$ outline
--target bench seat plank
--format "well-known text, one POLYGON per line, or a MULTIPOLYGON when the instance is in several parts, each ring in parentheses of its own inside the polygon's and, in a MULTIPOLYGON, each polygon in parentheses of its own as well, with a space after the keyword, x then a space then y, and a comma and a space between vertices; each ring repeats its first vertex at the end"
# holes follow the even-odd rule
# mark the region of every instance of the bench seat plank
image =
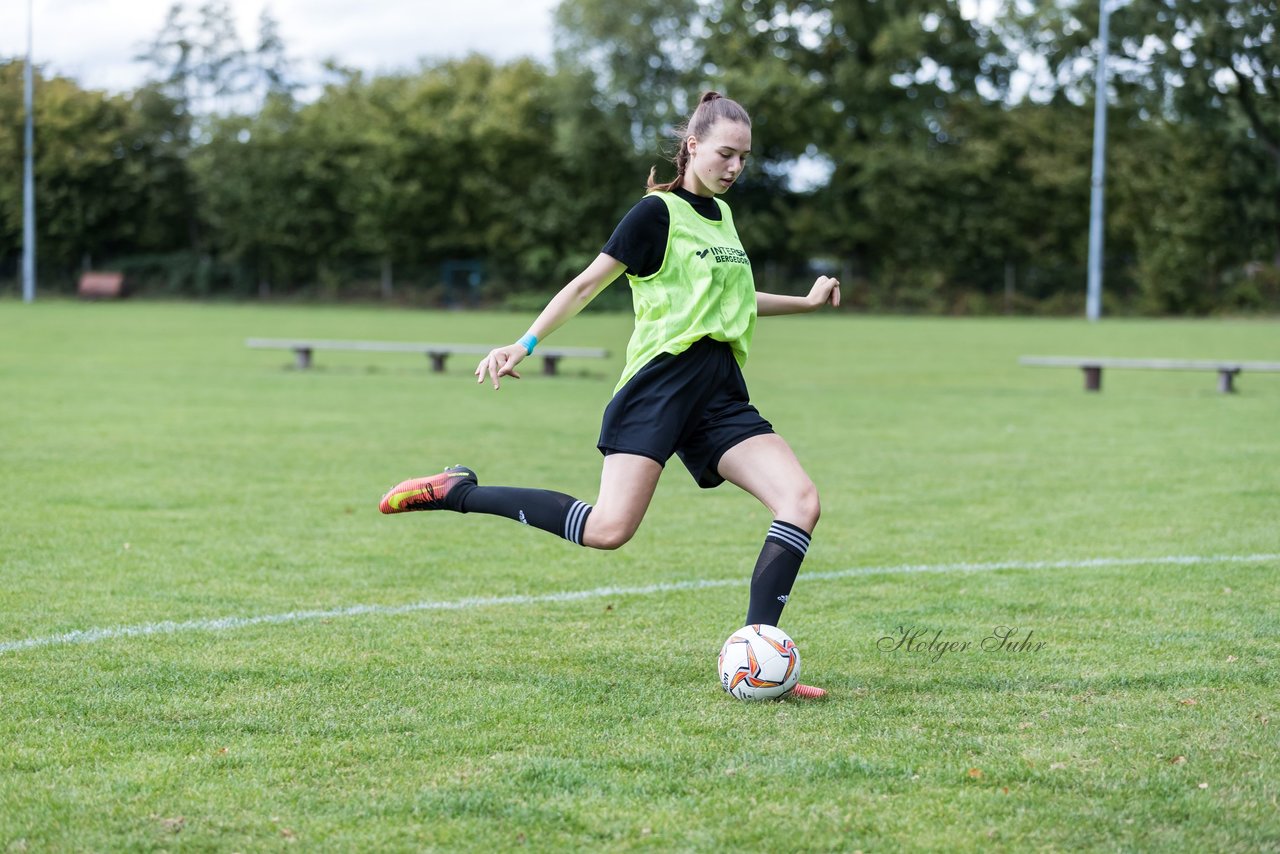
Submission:
MULTIPOLYGON (((247 347, 257 349, 287 349, 295 352, 299 370, 311 367, 313 351, 320 349, 374 352, 409 352, 425 354, 430 358, 433 372, 444 372, 447 357, 456 354, 484 355, 496 348, 492 345, 464 344, 322 339, 284 339, 248 338, 245 343, 247 347)), ((563 358, 606 358, 609 351, 599 348, 563 347, 538 348, 536 355, 543 358, 544 374, 556 376, 559 360, 563 358)))
POLYGON ((1100 357, 1023 356, 1018 360, 1021 364, 1029 366, 1058 367, 1087 367, 1164 370, 1234 370, 1258 372, 1280 372, 1280 362, 1268 362, 1221 360, 1157 359, 1100 357))
POLYGON ((1101 387, 1101 376, 1103 368, 1152 370, 1215 371, 1218 375, 1218 388, 1221 393, 1235 392, 1234 381, 1236 376, 1243 371, 1258 372, 1280 372, 1280 362, 1177 359, 1045 356, 1024 356, 1019 358, 1019 363, 1025 366, 1042 367, 1076 367, 1083 371, 1086 391, 1099 391, 1101 387))

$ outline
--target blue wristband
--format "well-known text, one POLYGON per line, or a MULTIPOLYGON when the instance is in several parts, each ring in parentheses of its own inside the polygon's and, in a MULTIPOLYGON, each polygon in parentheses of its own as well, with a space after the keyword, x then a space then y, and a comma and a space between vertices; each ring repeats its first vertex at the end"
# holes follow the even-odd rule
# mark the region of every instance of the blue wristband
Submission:
POLYGON ((523 337, 519 339, 518 343, 526 349, 529 355, 533 353, 538 341, 537 337, 530 333, 526 333, 523 337))

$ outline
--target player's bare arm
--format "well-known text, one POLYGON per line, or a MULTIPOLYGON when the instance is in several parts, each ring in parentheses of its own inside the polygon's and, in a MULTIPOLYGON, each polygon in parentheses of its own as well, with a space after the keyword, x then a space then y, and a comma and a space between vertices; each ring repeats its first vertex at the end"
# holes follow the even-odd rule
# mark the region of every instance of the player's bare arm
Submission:
MULTIPOLYGON (((625 265, 606 254, 600 253, 589 266, 556 294, 530 327, 523 341, 533 343, 543 340, 570 319, 576 315, 623 272, 625 265)), ((495 390, 500 388, 500 379, 505 376, 521 378, 515 367, 531 352, 526 343, 517 342, 491 351, 480 362, 475 372, 478 384, 489 376, 495 390)))
POLYGON ((762 292, 757 292, 757 312, 759 316, 776 316, 812 312, 828 305, 834 308, 840 306, 840 282, 833 277, 821 276, 815 282, 809 294, 803 297, 782 295, 762 292))

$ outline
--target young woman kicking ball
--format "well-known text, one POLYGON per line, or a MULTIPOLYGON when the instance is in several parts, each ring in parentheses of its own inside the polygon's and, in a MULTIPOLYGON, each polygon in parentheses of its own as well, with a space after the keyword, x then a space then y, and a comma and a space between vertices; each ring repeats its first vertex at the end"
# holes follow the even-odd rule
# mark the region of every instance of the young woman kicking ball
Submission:
MULTIPOLYGON (((739 241, 729 207, 719 199, 742 174, 751 146, 751 121, 740 104, 708 91, 680 133, 675 180, 659 185, 650 171, 647 195, 625 216, 595 260, 554 297, 518 342, 489 352, 476 368, 477 383, 488 379, 497 390, 504 376, 520 377, 516 366, 625 270, 632 288, 636 319, 623 374, 604 413, 598 448, 604 455, 600 492, 595 506, 550 490, 479 486, 475 472, 460 466, 400 483, 381 499, 382 513, 438 509, 506 516, 594 549, 617 549, 631 539, 644 517, 666 461, 675 453, 703 489, 728 481, 759 499, 774 515, 752 577, 746 623, 777 625, 820 515, 818 491, 789 446, 751 404, 742 373, 757 317, 810 312, 841 301, 838 280, 820 276, 805 298, 756 292, 749 260, 739 241)), ((823 689, 797 684, 794 695, 823 697, 823 689)))

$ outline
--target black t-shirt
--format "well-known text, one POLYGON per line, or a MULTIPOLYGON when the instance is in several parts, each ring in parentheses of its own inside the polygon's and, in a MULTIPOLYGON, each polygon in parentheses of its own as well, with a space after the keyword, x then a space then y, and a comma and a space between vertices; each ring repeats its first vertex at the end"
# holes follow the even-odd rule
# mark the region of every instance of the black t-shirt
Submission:
MULTIPOLYGON (((626 265, 628 274, 642 278, 656 273, 660 268, 665 255, 670 223, 670 216, 666 203, 654 196, 646 196, 625 215, 601 251, 626 265)), ((705 197, 677 187, 672 193, 690 204, 697 213, 710 220, 721 221, 721 213, 714 197, 705 197)))

